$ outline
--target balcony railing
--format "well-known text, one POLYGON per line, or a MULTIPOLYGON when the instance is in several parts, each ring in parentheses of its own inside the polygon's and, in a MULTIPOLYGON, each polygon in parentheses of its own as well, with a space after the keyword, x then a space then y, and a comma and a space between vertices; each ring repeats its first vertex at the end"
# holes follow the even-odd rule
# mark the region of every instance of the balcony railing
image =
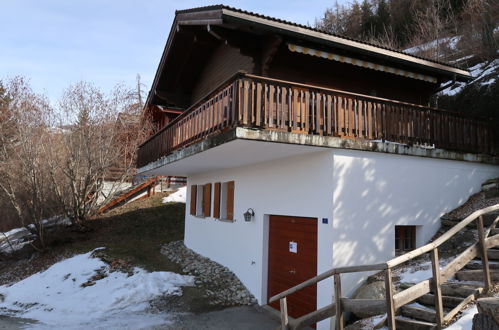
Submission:
POLYGON ((388 141, 411 145, 418 144, 455 151, 490 154, 494 153, 492 125, 486 120, 478 119, 458 113, 376 97, 262 77, 243 73, 238 73, 208 96, 180 115, 140 146, 138 152, 138 166, 141 167, 175 151, 210 136, 234 127, 247 127, 305 134, 341 137, 355 139, 388 141))

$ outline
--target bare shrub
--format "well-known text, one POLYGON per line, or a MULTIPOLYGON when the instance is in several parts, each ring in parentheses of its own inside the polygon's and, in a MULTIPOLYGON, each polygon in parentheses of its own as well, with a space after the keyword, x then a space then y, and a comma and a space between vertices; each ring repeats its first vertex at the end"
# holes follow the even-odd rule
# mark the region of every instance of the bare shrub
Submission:
POLYGON ((5 87, 5 93, 0 112, 0 189, 3 199, 3 203, 10 207, 10 214, 16 217, 19 225, 26 228, 39 238, 40 246, 35 248, 40 249, 44 247, 44 233, 43 220, 57 212, 50 183, 48 179, 48 157, 43 151, 43 144, 48 133, 47 118, 51 111, 48 101, 44 97, 33 92, 25 78, 16 77, 7 81, 5 87))

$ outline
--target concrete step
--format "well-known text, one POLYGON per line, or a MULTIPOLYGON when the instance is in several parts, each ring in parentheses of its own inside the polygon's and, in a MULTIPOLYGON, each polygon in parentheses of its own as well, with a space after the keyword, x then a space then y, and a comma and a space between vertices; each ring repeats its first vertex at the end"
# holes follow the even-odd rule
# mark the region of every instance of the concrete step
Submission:
POLYGON ((420 321, 398 317, 396 319, 396 328, 402 330, 429 330, 436 329, 436 325, 437 324, 428 322, 420 321))
POLYGON ((455 283, 446 283, 441 286, 442 294, 442 295, 447 296, 458 297, 465 298, 474 293, 480 288, 483 286, 479 285, 474 285, 455 283))
MULTIPOLYGON (((464 299, 460 297, 447 296, 443 295, 442 298, 443 306, 447 308, 453 308, 459 305, 464 299)), ((424 305, 434 306, 435 304, 435 298, 433 294, 426 294, 417 299, 417 302, 424 305)))
MULTIPOLYGON (((456 278, 461 281, 473 281, 482 282, 483 280, 483 271, 481 270, 463 270, 456 273, 456 278)), ((492 281, 499 281, 499 271, 497 270, 491 270, 491 275, 492 281)))
POLYGON ((435 318, 436 312, 435 310, 430 310, 425 308, 407 305, 402 307, 401 308, 401 314, 406 317, 413 319, 429 322, 435 322, 435 318))

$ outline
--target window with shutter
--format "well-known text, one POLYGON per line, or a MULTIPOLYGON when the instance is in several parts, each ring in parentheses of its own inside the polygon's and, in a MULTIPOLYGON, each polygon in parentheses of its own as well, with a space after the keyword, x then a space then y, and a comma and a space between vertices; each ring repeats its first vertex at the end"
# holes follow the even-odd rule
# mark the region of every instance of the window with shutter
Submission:
POLYGON ((220 185, 220 211, 219 218, 223 220, 227 220, 234 221, 234 188, 235 184, 233 180, 228 182, 225 182, 220 185))
POLYGON ((235 182, 233 181, 229 181, 231 182, 227 182, 227 212, 226 210, 227 216, 227 220, 234 220, 234 198, 235 182))
POLYGON ((191 189, 190 208, 190 214, 192 215, 196 215, 196 208, 197 190, 197 186, 195 185, 191 185, 191 189))
POLYGON ((206 183, 203 187, 203 216, 206 217, 210 217, 211 215, 211 183, 207 184, 206 183))
POLYGON ((220 204, 221 184, 222 183, 218 182, 214 184, 214 192, 213 211, 213 217, 219 219, 220 219, 220 204))

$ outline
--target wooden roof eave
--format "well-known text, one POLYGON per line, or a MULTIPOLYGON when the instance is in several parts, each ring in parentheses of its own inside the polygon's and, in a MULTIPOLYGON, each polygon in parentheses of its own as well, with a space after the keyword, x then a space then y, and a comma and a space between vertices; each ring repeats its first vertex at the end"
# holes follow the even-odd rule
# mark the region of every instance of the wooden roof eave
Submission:
POLYGON ((153 82, 145 104, 144 109, 151 103, 152 99, 155 95, 160 76, 164 68, 165 63, 173 43, 174 37, 182 25, 218 25, 223 24, 222 13, 221 8, 216 10, 176 14, 165 46, 153 82))
POLYGON ((471 79, 471 75, 468 71, 445 65, 387 49, 366 44, 352 40, 343 38, 312 30, 261 17, 239 12, 224 8, 222 9, 224 22, 233 23, 239 23, 243 22, 247 24, 259 25, 260 27, 272 30, 280 33, 329 46, 362 53, 375 58, 391 61, 425 71, 432 71, 445 76, 450 80, 453 79, 464 81, 471 79))

